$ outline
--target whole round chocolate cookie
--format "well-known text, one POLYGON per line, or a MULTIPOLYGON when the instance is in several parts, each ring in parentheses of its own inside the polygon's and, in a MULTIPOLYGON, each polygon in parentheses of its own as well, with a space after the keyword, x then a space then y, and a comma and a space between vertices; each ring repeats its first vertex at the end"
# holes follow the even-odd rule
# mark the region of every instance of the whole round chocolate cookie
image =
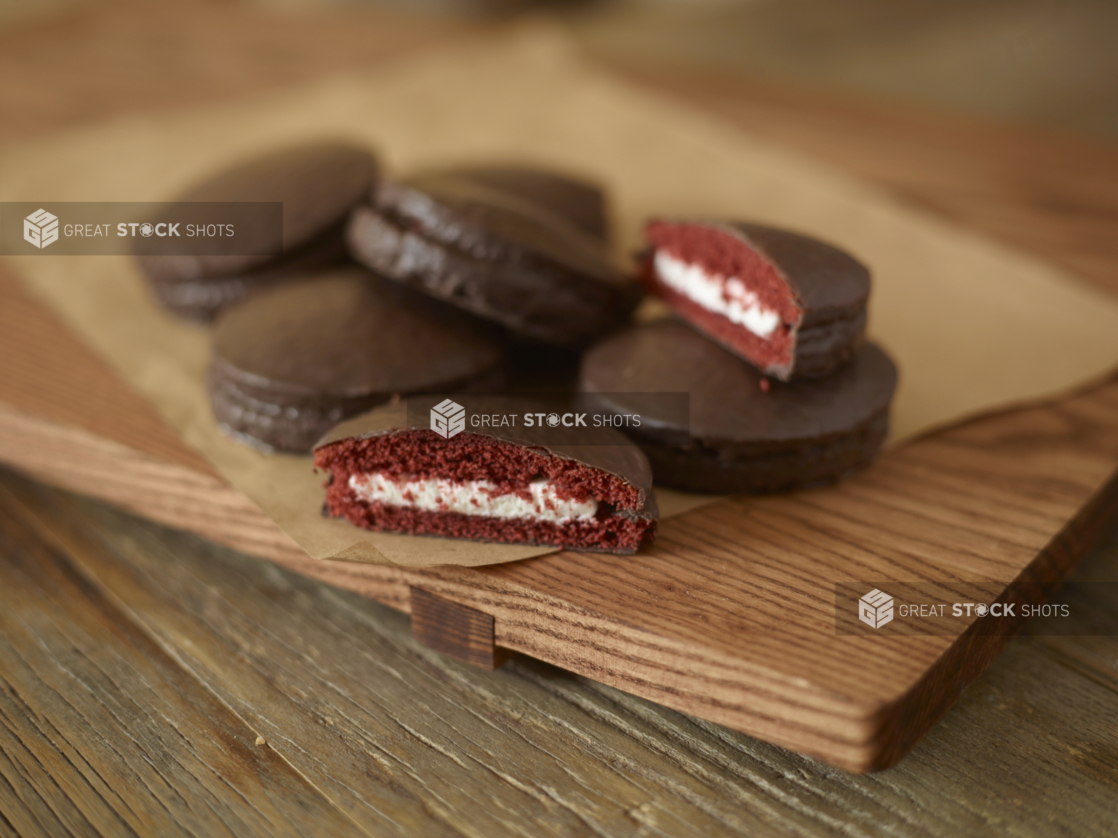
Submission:
MULTIPOLYGON (((150 281, 157 301, 180 315, 203 321, 210 320, 218 311, 256 290, 305 272, 345 261, 344 226, 350 211, 374 189, 378 174, 376 160, 368 150, 337 142, 321 142, 282 149, 229 166, 173 198, 175 203, 282 202, 282 229, 264 215, 237 229, 235 236, 209 239, 207 254, 183 255, 140 255, 135 258, 150 281)), ((153 221, 174 221, 169 215, 153 221)))
POLYGON ((679 316, 768 375, 783 380, 825 377, 847 360, 864 333, 871 276, 865 266, 844 251, 811 237, 758 224, 681 221, 653 221, 645 228, 651 248, 645 260, 644 275, 651 291, 665 300, 679 316))
POLYGON ((585 354, 580 372, 581 397, 586 407, 621 415, 640 414, 640 426, 623 428, 646 451, 657 484, 698 492, 745 493, 781 491, 834 481, 872 460, 886 437, 890 404, 897 385, 897 369, 887 355, 874 344, 864 343, 855 349, 848 363, 825 379, 785 383, 764 378, 755 368, 677 320, 666 320, 628 329, 595 345, 585 354), (689 392, 689 425, 663 401, 645 394, 689 392))
POLYGON ((399 394, 500 386, 502 346, 481 323, 355 267, 293 282, 260 293, 226 311, 216 323, 206 385, 215 417, 226 434, 263 450, 307 453, 322 434, 345 418, 363 412, 399 394))
POLYGON ((626 321, 641 296, 640 284, 612 267, 603 243, 575 227, 570 221, 530 200, 457 172, 419 176, 404 182, 384 182, 375 190, 374 205, 358 208, 351 217, 346 236, 353 256, 380 274, 501 325, 520 337, 560 346, 582 346, 626 321))

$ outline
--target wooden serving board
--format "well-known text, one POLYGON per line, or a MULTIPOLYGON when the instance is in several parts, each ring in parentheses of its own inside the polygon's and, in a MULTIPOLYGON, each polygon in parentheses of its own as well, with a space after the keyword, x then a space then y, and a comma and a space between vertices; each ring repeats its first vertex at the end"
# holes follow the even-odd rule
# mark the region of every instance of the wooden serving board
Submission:
POLYGON ((26 294, 6 267, 0 278, 0 459, 45 481, 102 498, 153 519, 193 531, 413 614, 413 632, 427 644, 482 666, 498 666, 505 650, 522 652, 650 699, 859 772, 886 767, 900 759, 1005 645, 1008 636, 979 634, 974 626, 957 636, 838 636, 835 629, 834 584, 844 580, 919 578, 945 582, 982 576, 1019 599, 1041 600, 1064 578, 1118 505, 1118 382, 1061 402, 984 418, 891 451, 869 470, 838 486, 775 497, 731 499, 665 522, 655 547, 634 557, 562 553, 493 567, 414 570, 310 559, 246 498, 228 486, 50 312, 26 294))

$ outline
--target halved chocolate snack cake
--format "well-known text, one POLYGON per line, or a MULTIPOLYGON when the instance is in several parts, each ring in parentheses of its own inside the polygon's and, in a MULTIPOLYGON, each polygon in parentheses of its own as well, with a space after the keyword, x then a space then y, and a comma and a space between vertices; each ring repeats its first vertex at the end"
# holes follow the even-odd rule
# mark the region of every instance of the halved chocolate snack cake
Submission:
MULTIPOLYGON (((648 462, 640 450, 617 432, 596 433, 591 445, 573 429, 542 427, 471 427, 445 438, 430 428, 426 410, 410 421, 400 404, 371 411, 338 425, 315 447, 315 466, 330 473, 324 512, 367 529, 491 542, 541 544, 580 550, 631 553, 655 538, 658 517, 648 462)), ((530 409, 523 400, 493 395, 469 399, 470 409, 487 415, 519 415, 530 409)), ((456 411, 458 404, 431 406, 456 411)))
POLYGON ((665 300, 683 319, 769 376, 782 380, 825 377, 849 358, 864 332, 871 276, 865 266, 839 248, 800 234, 756 224, 657 220, 647 225, 645 235, 652 246, 643 268, 651 291, 665 300))

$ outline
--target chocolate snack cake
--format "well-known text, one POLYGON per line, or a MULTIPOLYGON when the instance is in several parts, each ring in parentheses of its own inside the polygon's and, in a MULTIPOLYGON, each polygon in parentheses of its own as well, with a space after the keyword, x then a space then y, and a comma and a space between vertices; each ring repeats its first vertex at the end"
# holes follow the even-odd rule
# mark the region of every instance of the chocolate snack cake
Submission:
MULTIPOLYGON (((428 427, 427 411, 413 411, 420 419, 409 422, 402 405, 393 405, 350 419, 332 430, 315 448, 315 467, 329 472, 324 512, 366 529, 494 542, 536 544, 591 551, 632 553, 656 537, 657 511, 648 463, 639 449, 614 431, 604 444, 589 445, 571 429, 531 427, 470 427, 445 439, 428 427)), ((531 404, 507 396, 471 398, 469 410, 487 414, 523 414, 531 404)))
MULTIPOLYGON (((446 172, 467 178, 514 195, 559 216, 608 247, 610 241, 607 202, 604 191, 598 185, 583 179, 551 171, 519 166, 488 165, 455 168, 446 172)), ((523 338, 510 345, 507 355, 508 389, 535 392, 559 390, 569 391, 575 388, 579 358, 578 350, 544 344, 523 338)))
POLYGON ((375 191, 372 205, 358 208, 352 215, 346 236, 353 256, 380 274, 505 327, 516 336, 557 346, 580 347, 626 321, 641 296, 640 285, 611 266, 604 243, 576 227, 569 219, 536 201, 458 171, 419 176, 402 182, 382 182, 375 191))
POLYGON ((366 150, 339 143, 324 142, 287 148, 234 164, 178 195, 175 202, 282 202, 282 232, 262 222, 256 227, 237 231, 235 239, 213 239, 215 249, 227 245, 273 256, 215 252, 203 255, 142 255, 136 257, 158 303, 186 318, 208 323, 220 310, 263 288, 304 273, 347 261, 343 227, 352 208, 365 199, 376 183, 378 171, 374 156, 366 150))
POLYGON ((642 270, 650 291, 664 299, 679 316, 766 374, 781 380, 824 377, 847 361, 864 332, 870 284, 869 270, 851 256, 837 248, 804 235, 755 224, 657 220, 647 225, 646 236, 651 245, 642 270))
POLYGON ((452 309, 389 283, 355 266, 295 281, 259 293, 224 312, 216 324, 206 385, 215 417, 225 433, 262 450, 307 453, 319 437, 338 422, 401 394, 447 389, 465 390, 501 385, 502 344, 490 334, 492 330, 452 309))
POLYGON ((825 379, 785 383, 764 378, 755 368, 677 320, 666 320, 628 329, 599 343, 585 354, 580 372, 581 400, 588 409, 625 415, 640 414, 641 426, 624 431, 646 451, 657 484, 696 492, 719 493, 751 493, 789 490, 834 481, 871 461, 886 438, 890 405, 897 383, 897 370, 886 353, 867 342, 855 349, 848 363, 825 379), (647 394, 689 392, 689 425, 663 401, 663 408, 647 394))

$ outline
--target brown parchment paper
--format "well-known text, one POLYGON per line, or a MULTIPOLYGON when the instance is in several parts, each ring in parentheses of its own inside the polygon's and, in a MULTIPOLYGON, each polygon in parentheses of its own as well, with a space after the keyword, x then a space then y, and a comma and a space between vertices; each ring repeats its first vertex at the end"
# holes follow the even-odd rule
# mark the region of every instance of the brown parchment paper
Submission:
MULTIPOLYGON (((366 75, 346 77, 243 104, 184 115, 128 119, 9 152, 0 157, 0 201, 162 201, 217 166, 268 147, 313 137, 338 136, 370 142, 393 171, 473 161, 518 161, 582 172, 605 183, 612 193, 621 256, 639 246, 641 224, 649 215, 743 217, 785 225, 837 242, 867 262, 875 272, 869 331, 898 361, 902 378, 893 414, 894 440, 997 406, 1045 397, 1097 378, 1118 362, 1118 303, 1040 261, 913 210, 834 169, 747 136, 727 125, 619 81, 584 62, 558 32, 538 25, 504 36, 413 59, 366 75)), ((226 479, 255 501, 313 557, 419 566, 442 564, 481 565, 543 554, 552 550, 367 533, 320 516, 322 476, 313 473, 308 458, 260 455, 219 435, 202 386, 209 345, 206 332, 177 322, 154 307, 137 272, 126 257, 53 257, 44 255, 13 259, 25 282, 161 411, 187 442, 208 458, 226 479)), ((696 499, 660 491, 661 508, 669 515, 696 504, 696 499)))

